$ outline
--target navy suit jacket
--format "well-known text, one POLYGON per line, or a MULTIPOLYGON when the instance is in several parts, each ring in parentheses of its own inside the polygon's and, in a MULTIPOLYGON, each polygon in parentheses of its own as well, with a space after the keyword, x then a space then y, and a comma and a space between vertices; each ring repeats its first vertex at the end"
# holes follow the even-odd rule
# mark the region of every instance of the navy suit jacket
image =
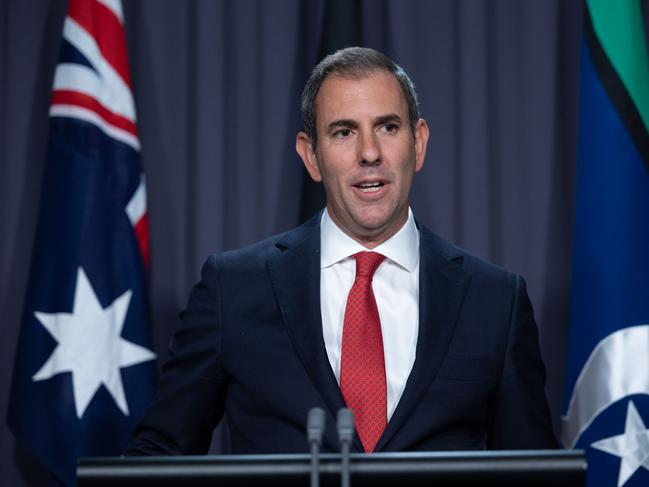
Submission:
MULTIPOLYGON (((212 430, 226 412, 233 453, 307 452, 305 426, 308 409, 321 406, 327 414, 327 426, 323 441, 323 451, 338 451, 335 423, 336 412, 346 406, 327 357, 322 332, 320 304, 320 220, 319 215, 298 228, 242 249, 209 257, 203 268, 201 281, 192 289, 187 308, 181 313, 181 326, 174 336, 157 395, 137 429, 125 454, 200 454, 208 451, 212 430)), ((380 451, 511 449, 556 448, 544 390, 545 374, 532 310, 523 279, 452 246, 420 225, 419 332, 414 365, 401 398, 375 450, 380 451)), ((352 448, 363 451, 357 437, 352 448)))

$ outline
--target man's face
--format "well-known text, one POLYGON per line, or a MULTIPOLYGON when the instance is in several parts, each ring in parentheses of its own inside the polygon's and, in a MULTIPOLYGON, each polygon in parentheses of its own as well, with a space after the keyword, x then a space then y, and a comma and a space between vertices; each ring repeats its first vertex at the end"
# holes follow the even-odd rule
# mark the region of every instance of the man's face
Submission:
POLYGON ((317 153, 313 152, 312 142, 303 131, 298 134, 296 147, 312 179, 323 182, 326 191, 328 212, 335 223, 347 234, 369 248, 375 247, 395 234, 407 220, 409 193, 414 175, 423 165, 428 133, 426 122, 422 118, 416 123, 414 138, 410 124, 407 102, 398 82, 391 73, 378 71, 360 79, 344 78, 334 74, 324 80, 316 98, 317 153))

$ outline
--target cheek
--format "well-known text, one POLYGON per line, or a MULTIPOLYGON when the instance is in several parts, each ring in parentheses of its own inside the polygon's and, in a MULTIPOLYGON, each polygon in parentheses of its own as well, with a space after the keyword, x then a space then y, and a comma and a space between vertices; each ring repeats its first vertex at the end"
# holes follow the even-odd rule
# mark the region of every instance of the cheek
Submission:
POLYGON ((324 185, 333 189, 335 187, 342 187, 346 178, 350 171, 345 169, 346 165, 342 161, 342 157, 337 157, 337 154, 328 153, 327 159, 320 159, 318 166, 324 185), (334 163, 331 161, 337 161, 334 163))
POLYGON ((325 190, 328 199, 337 198, 337 196, 341 191, 341 183, 339 178, 336 172, 333 168, 328 165, 320 164, 319 167, 319 171, 321 176, 321 180, 325 190))
POLYGON ((416 164, 416 155, 413 148, 409 147, 409 150, 404 150, 404 152, 401 152, 402 156, 401 162, 400 166, 398 170, 402 184, 409 184, 412 180, 417 169, 416 164), (405 152, 406 156, 402 157, 405 152))

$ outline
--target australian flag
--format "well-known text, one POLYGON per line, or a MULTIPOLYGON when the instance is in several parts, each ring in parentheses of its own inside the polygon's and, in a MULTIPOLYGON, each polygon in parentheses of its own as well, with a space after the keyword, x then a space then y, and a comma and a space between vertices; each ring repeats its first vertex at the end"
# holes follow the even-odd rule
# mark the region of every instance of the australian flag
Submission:
POLYGON ((584 38, 582 43, 579 148, 573 266, 571 324, 567 373, 567 390, 562 427, 562 439, 565 447, 586 448, 588 463, 587 486, 631 487, 649 485, 649 70, 642 10, 639 0, 589 0, 586 4, 584 38))
POLYGON ((145 283, 148 260, 148 238, 145 181, 141 170, 135 110, 127 58, 122 7, 119 0, 70 0, 64 26, 60 58, 54 77, 50 116, 49 144, 36 235, 15 365, 7 422, 16 437, 62 483, 73 486, 78 457, 116 455, 122 452, 137 420, 155 392, 155 356, 151 351, 145 283))

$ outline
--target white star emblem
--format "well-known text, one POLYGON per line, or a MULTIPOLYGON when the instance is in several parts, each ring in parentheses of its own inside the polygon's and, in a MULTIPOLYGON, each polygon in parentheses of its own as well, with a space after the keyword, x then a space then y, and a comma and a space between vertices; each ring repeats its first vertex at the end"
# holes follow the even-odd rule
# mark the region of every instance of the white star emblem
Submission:
POLYGON ((621 462, 618 479, 617 487, 621 487, 634 473, 638 468, 643 467, 649 470, 649 429, 647 429, 633 402, 629 400, 627 412, 625 430, 623 434, 603 439, 593 443, 592 447, 621 458, 621 462))
POLYGON ((58 343, 49 358, 33 377, 33 381, 41 381, 63 372, 71 372, 76 413, 78 418, 82 417, 92 399, 100 386, 104 385, 123 414, 128 416, 129 412, 121 377, 120 369, 154 359, 156 354, 145 348, 120 338, 132 293, 131 289, 125 292, 104 310, 98 300, 84 271, 79 266, 72 313, 46 313, 35 311, 35 316, 58 343))

